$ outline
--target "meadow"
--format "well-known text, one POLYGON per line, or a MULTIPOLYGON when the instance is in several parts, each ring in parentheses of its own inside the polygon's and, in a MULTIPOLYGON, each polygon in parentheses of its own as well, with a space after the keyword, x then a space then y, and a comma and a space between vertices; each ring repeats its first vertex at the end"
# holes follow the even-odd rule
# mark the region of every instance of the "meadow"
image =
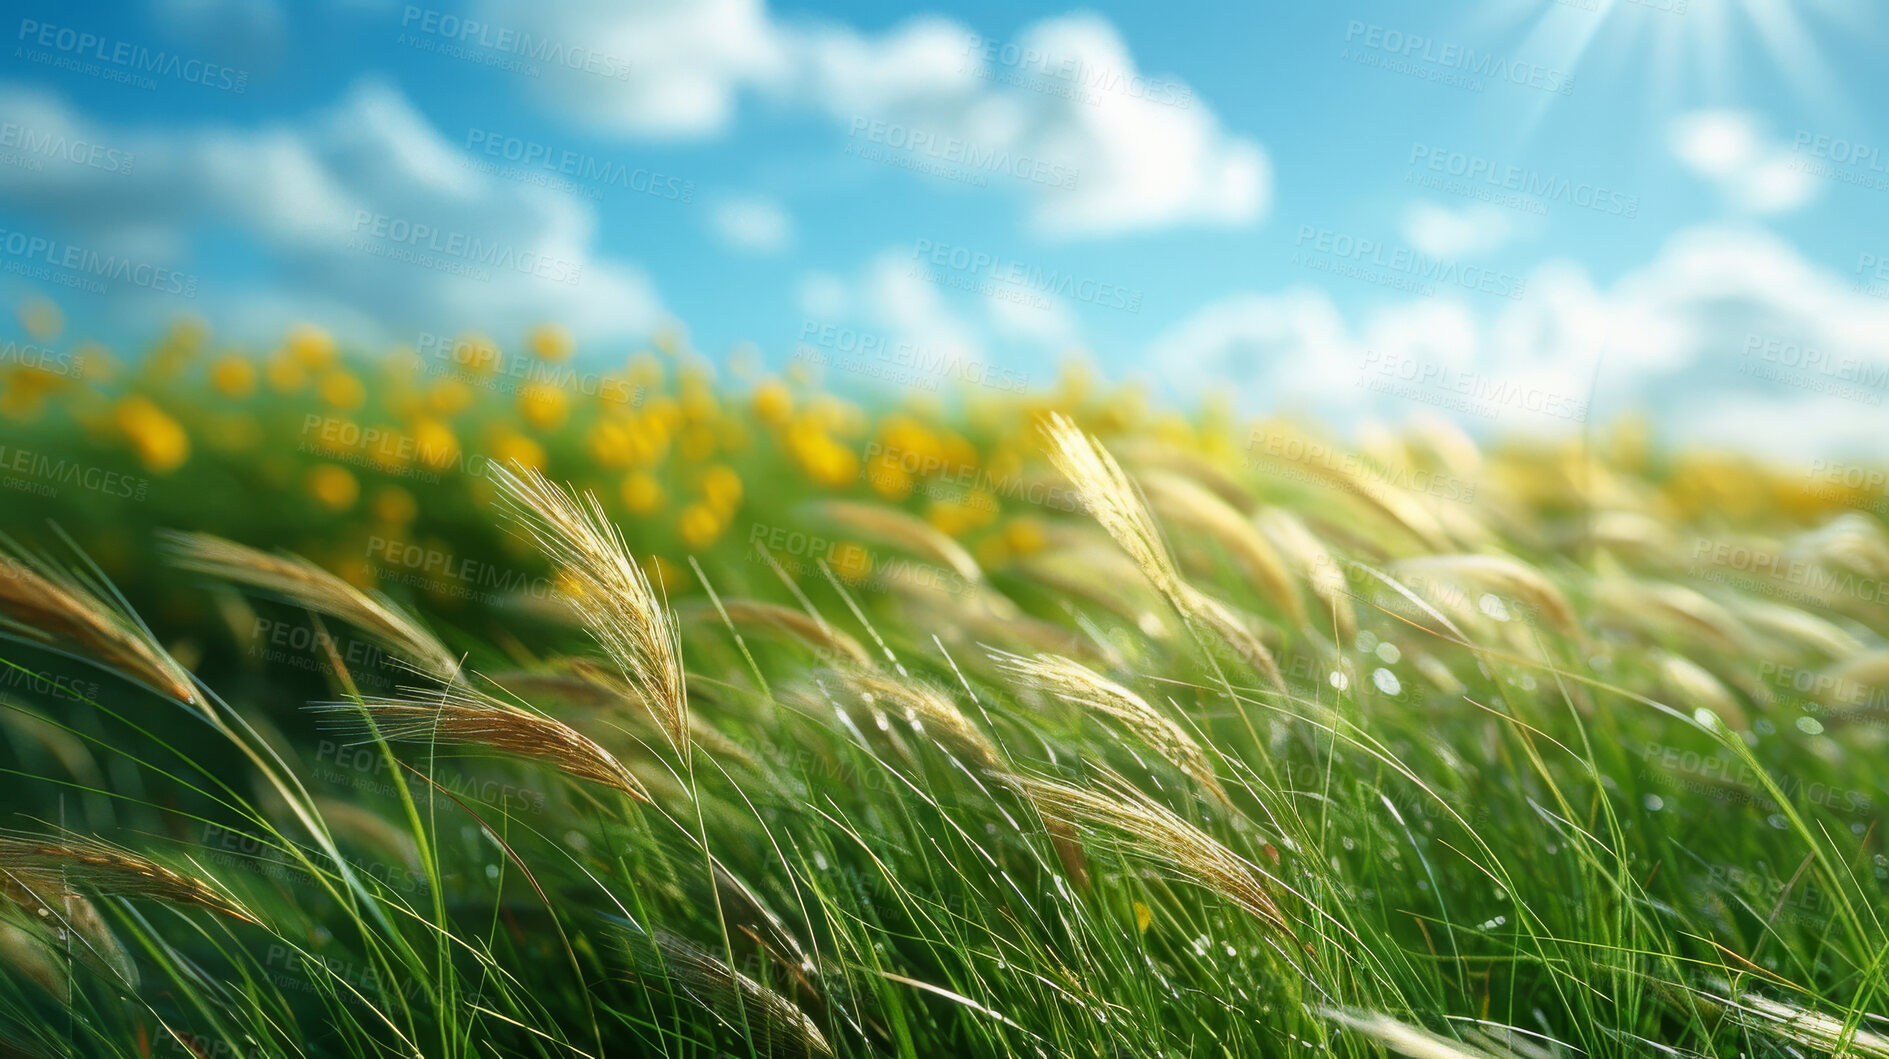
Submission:
POLYGON ((800 361, 772 374, 754 349, 708 358, 675 332, 604 355, 548 324, 511 348, 472 334, 405 349, 351 349, 305 324, 268 349, 241 349, 186 321, 136 352, 71 341, 51 308, 30 306, 0 368, 0 734, 0 1054, 24 1056, 1413 1056, 1418 1057, 1889 1056, 1889 864, 1880 830, 1889 714, 1889 550, 1882 470, 1666 447, 1643 420, 1596 421, 1562 439, 1473 438, 1434 415, 1342 435, 1290 414, 1254 418, 1210 401, 1180 410, 1075 366, 1033 391, 963 382, 859 392, 800 361))

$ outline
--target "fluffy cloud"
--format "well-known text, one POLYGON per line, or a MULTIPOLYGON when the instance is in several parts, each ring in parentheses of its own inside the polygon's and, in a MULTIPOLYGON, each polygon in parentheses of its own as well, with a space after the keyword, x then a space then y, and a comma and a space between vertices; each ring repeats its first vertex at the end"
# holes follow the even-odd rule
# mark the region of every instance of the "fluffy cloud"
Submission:
POLYGON ((724 243, 738 250, 758 254, 773 254, 785 249, 792 242, 793 230, 792 219, 777 201, 769 197, 749 195, 728 198, 715 205, 711 217, 715 232, 724 243))
POLYGON ((1187 389, 1218 378, 1235 382, 1259 405, 1303 408, 1348 419, 1440 410, 1466 425, 1502 431, 1563 432, 1577 429, 1584 410, 1601 419, 1631 410, 1645 411, 1676 438, 1756 450, 1791 460, 1879 446, 1884 404, 1889 403, 1889 301, 1868 297, 1839 276, 1811 264, 1770 233, 1742 227, 1707 226, 1677 233, 1654 259, 1603 290, 1578 265, 1549 261, 1530 274, 1527 298, 1487 315, 1451 298, 1393 303, 1348 322, 1324 292, 1310 288, 1240 295, 1209 304, 1156 340, 1151 357, 1187 389))
POLYGON ((606 131, 636 136, 681 139, 706 137, 723 131, 732 119, 742 90, 781 76, 788 59, 780 35, 761 0, 576 0, 550 4, 539 0, 485 0, 477 19, 499 31, 528 36, 527 53, 539 52, 554 58, 532 62, 542 73, 533 83, 542 103, 558 115, 606 131))
POLYGON ((1187 224, 1244 225, 1265 215, 1271 200, 1271 163, 1257 142, 1227 134, 1206 105, 1181 81, 1144 74, 1113 25, 1100 15, 1078 14, 1037 22, 1012 41, 986 40, 946 18, 920 17, 876 35, 835 23, 791 23, 774 19, 757 0, 659 0, 655 2, 548 5, 522 0, 488 0, 481 16, 490 23, 587 57, 583 63, 545 63, 537 87, 551 112, 605 131, 642 136, 712 136, 729 128, 743 92, 763 95, 777 104, 823 111, 859 143, 885 148, 908 168, 953 170, 963 182, 1008 186, 1027 199, 1032 224, 1044 234, 1067 237, 1098 236, 1187 224))
MULTIPOLYGON (((98 144, 130 159, 116 169, 50 157, 43 169, 0 168, 0 191, 32 214, 40 235, 192 272, 252 253, 268 263, 247 280, 221 276, 204 285, 195 306, 216 319, 253 319, 278 332, 284 319, 311 318, 361 332, 366 339, 409 338, 416 332, 482 328, 506 336, 545 319, 558 320, 585 337, 643 334, 659 318, 658 298, 637 268, 598 254, 595 214, 589 204, 560 191, 514 183, 464 166, 462 158, 391 85, 369 81, 357 84, 339 104, 301 120, 247 128, 208 126, 161 132, 133 132, 96 126, 51 95, 18 88, 0 89, 0 112, 47 142, 98 144), (272 320, 257 306, 281 308, 272 320)), ((112 292, 106 307, 131 324, 190 305, 130 288, 112 292)))
POLYGON ((1678 118, 1671 127, 1670 145, 1676 157, 1695 173, 1715 184, 1734 210, 1759 214, 1783 213, 1801 207, 1813 197, 1817 189, 1809 173, 1793 166, 1793 154, 1787 144, 1769 139, 1758 117, 1741 110, 1717 109, 1691 112, 1678 118))
POLYGON ((1473 204, 1459 211, 1428 201, 1417 201, 1407 209, 1402 226, 1404 237, 1414 249, 1431 256, 1451 258, 1495 252, 1507 243, 1514 233, 1513 226, 1506 211, 1486 204, 1473 204))

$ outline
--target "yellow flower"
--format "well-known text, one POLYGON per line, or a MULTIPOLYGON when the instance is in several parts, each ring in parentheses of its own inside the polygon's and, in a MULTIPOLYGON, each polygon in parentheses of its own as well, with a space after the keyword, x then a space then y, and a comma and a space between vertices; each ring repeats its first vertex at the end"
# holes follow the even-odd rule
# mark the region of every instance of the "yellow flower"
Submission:
POLYGON ((704 504, 724 519, 731 517, 741 503, 743 492, 743 485, 738 473, 725 464, 716 464, 708 469, 703 476, 701 487, 704 504))
POLYGON ((599 469, 617 469, 628 465, 631 458, 631 425, 617 419, 602 419, 593 425, 586 435, 586 446, 592 461, 599 469))
POLYGON ((777 379, 769 379, 756 388, 752 401, 754 415, 763 423, 776 428, 786 425, 793 411, 793 398, 789 386, 777 379))
POLYGON ((64 329, 64 316, 58 305, 44 296, 35 295, 27 299, 20 305, 17 315, 19 322, 32 338, 40 342, 50 341, 58 336, 64 329))
POLYGON ((514 463, 533 469, 543 469, 545 457, 544 450, 536 441, 522 434, 507 432, 495 438, 489 453, 490 459, 509 469, 514 463))
POLYGON ((309 469, 305 477, 305 485, 309 493, 319 504, 333 511, 344 511, 353 506, 359 496, 359 485, 353 474, 345 468, 334 464, 319 464, 309 469))
POLYGON ((128 439, 146 468, 154 473, 167 473, 180 467, 189 457, 191 448, 189 438, 182 425, 144 396, 138 395, 122 399, 114 409, 114 419, 119 429, 128 439))
POLYGON ((414 441, 415 453, 422 464, 434 470, 443 470, 452 466, 459 454, 460 448, 458 440, 450 427, 436 419, 423 418, 413 421, 410 433, 414 441))
POLYGON ((912 477, 906 471, 898 458, 889 453, 882 453, 867 466, 867 478, 870 485, 884 498, 895 502, 902 501, 909 497, 913 489, 912 477))
POLYGON ((649 400, 645 406, 645 415, 662 425, 666 435, 672 435, 682 427, 685 419, 681 406, 673 396, 666 394, 659 394, 649 400))
POLYGON ((231 353, 220 358, 211 369, 211 380, 214 387, 225 396, 234 399, 246 398, 255 391, 257 380, 257 372, 254 363, 241 355, 231 353))
POLYGON ((528 347, 539 357, 547 361, 562 362, 570 357, 574 348, 573 338, 567 330, 558 324, 546 323, 533 328, 527 338, 528 347))
POLYGON ((331 366, 336 358, 336 347, 332 337, 319 328, 303 323, 292 328, 284 343, 284 349, 299 364, 308 369, 321 369, 331 366))
POLYGON ((537 382, 521 387, 517 397, 517 407, 522 418, 533 427, 546 431, 553 430, 562 425, 567 417, 569 408, 568 396, 563 389, 549 383, 537 382))
POLYGON ((704 426, 690 426, 682 435, 679 448, 683 458, 691 462, 700 462, 713 456, 717 450, 718 444, 714 431, 704 426))
POLYGON ((479 374, 485 374, 497 368, 503 355, 497 345, 484 335, 469 332, 456 338, 451 353, 452 362, 460 367, 479 374))
POLYGON ((357 409, 366 402, 366 389, 357 377, 341 368, 324 372, 318 383, 318 392, 322 400, 334 409, 345 411, 357 409))
POLYGON ((417 503, 412 494, 400 486, 386 485, 377 490, 373 502, 373 512, 376 518, 385 523, 396 525, 404 525, 411 522, 418 514, 417 503))
POLYGON ((621 493, 624 504, 630 513, 641 516, 653 515, 662 508, 665 499, 663 488, 653 475, 643 471, 638 471, 626 476, 622 482, 621 493))
POLYGON ((698 503, 689 505, 683 509, 679 518, 678 528, 685 546, 692 550, 700 550, 712 545, 722 532, 722 523, 715 513, 706 506, 698 503))
POLYGON ((1026 516, 1022 516, 1011 520, 1004 529, 1004 540, 1015 555, 1025 556, 1034 554, 1042 550, 1047 544, 1047 537, 1043 526, 1039 520, 1026 516))

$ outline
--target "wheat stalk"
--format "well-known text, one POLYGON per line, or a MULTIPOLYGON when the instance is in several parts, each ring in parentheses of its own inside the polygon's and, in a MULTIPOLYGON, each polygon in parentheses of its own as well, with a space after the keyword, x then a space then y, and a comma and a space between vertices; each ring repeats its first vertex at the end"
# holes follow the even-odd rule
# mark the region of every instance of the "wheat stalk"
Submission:
POLYGON ((560 569, 565 598, 626 680, 640 690, 646 703, 678 752, 687 745, 689 734, 687 694, 678 627, 642 570, 631 557, 620 530, 609 520, 599 499, 589 492, 580 497, 530 468, 509 469, 493 465, 491 472, 500 489, 503 504, 530 540, 560 569))

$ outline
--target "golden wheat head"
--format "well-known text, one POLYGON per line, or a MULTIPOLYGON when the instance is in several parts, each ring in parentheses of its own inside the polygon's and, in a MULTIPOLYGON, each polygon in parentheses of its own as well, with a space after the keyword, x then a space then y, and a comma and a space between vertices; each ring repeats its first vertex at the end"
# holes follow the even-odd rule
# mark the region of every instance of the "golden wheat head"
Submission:
POLYGON ((559 568, 565 596, 589 633, 629 681, 636 686, 677 750, 687 746, 689 728, 686 685, 678 627, 657 592, 631 555, 619 529, 609 519, 595 494, 577 495, 530 468, 509 469, 493 465, 491 474, 501 490, 502 503, 535 546, 559 568))

